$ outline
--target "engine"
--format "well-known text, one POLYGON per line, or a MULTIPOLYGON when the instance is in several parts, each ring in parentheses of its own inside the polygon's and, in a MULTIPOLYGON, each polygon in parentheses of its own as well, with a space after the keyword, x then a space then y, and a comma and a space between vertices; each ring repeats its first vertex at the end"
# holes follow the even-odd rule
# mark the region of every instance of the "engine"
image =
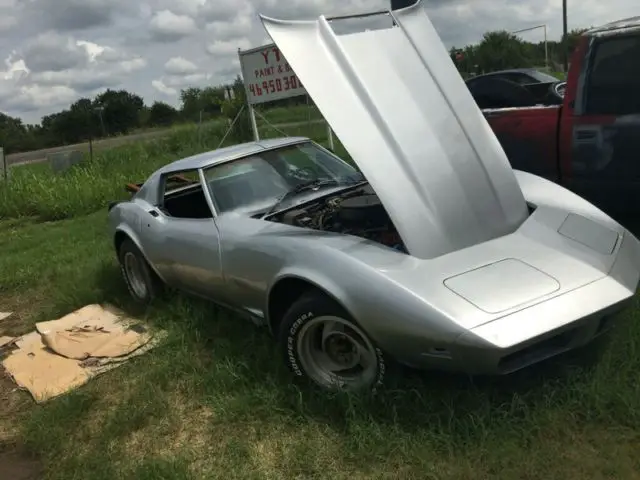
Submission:
POLYGON ((406 253, 403 243, 384 207, 375 193, 369 189, 361 189, 343 195, 321 200, 313 204, 286 212, 278 219, 283 223, 295 226, 358 236, 374 241, 406 253))

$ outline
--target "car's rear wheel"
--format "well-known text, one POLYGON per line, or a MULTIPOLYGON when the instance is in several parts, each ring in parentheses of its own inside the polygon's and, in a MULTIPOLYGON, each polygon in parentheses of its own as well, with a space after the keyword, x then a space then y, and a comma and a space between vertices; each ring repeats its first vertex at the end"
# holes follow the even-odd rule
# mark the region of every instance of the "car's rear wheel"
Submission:
POLYGON ((377 389, 383 383, 386 369, 384 356, 382 351, 340 305, 323 294, 313 292, 303 296, 292 305, 282 320, 279 332, 279 343, 287 364, 296 376, 310 380, 324 389, 331 390, 361 391, 377 389))
POLYGON ((146 260, 134 242, 129 239, 125 239, 122 243, 119 249, 118 254, 121 272, 131 296, 139 303, 147 304, 157 297, 162 287, 162 282, 152 270, 149 266, 146 260))

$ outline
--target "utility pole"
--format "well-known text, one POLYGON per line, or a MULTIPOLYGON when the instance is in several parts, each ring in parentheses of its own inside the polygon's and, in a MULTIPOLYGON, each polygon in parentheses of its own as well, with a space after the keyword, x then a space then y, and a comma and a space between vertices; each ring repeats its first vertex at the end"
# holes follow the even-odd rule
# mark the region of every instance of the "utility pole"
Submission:
POLYGON ((104 106, 101 105, 94 108, 98 112, 101 125, 102 133, 102 137, 106 139, 106 132, 105 125, 104 123, 102 114, 104 110, 104 106))
POLYGON ((568 69, 569 54, 568 47, 568 43, 567 10, 567 0, 562 0, 563 16, 563 56, 564 72, 566 76, 568 69))

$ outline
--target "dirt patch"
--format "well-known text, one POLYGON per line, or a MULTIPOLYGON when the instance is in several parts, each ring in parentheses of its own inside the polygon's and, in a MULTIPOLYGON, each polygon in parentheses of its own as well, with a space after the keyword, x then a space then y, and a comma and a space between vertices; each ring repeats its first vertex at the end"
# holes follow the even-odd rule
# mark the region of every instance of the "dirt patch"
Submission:
POLYGON ((40 479, 42 474, 42 467, 39 461, 23 453, 16 445, 18 434, 17 430, 19 417, 31 403, 27 395, 17 389, 14 383, 0 370, 0 480, 33 480, 40 479))
POLYGON ((0 322, 0 335, 17 336, 27 333, 33 326, 35 315, 40 312, 42 306, 46 301, 47 295, 44 289, 34 289, 26 293, 19 291, 4 294, 0 294, 0 306, 2 311, 13 312, 12 315, 0 322))
MULTIPOLYGON (((18 426, 18 418, 28 407, 32 403, 27 394, 19 390, 10 378, 6 375, 4 371, 0 371, 0 452, 3 445, 9 445, 14 443, 18 434, 17 430, 18 426)), ((8 478, 0 475, 0 479, 8 478)))
POLYGON ((41 478, 42 474, 42 466, 38 461, 18 452, 0 452, 0 478, 8 480, 36 480, 41 478))

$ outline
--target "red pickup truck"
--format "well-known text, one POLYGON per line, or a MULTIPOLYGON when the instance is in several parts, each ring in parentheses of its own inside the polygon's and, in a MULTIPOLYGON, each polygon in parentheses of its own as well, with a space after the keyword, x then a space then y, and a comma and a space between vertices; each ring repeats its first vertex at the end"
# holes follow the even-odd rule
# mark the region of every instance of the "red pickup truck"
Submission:
POLYGON ((490 90, 487 85, 470 90, 502 145, 513 167, 539 175, 564 185, 614 216, 640 213, 640 16, 605 25, 585 32, 573 53, 566 83, 524 85, 528 87, 531 106, 527 106, 527 95, 520 96, 517 105, 506 108, 483 108, 491 105, 490 90))

